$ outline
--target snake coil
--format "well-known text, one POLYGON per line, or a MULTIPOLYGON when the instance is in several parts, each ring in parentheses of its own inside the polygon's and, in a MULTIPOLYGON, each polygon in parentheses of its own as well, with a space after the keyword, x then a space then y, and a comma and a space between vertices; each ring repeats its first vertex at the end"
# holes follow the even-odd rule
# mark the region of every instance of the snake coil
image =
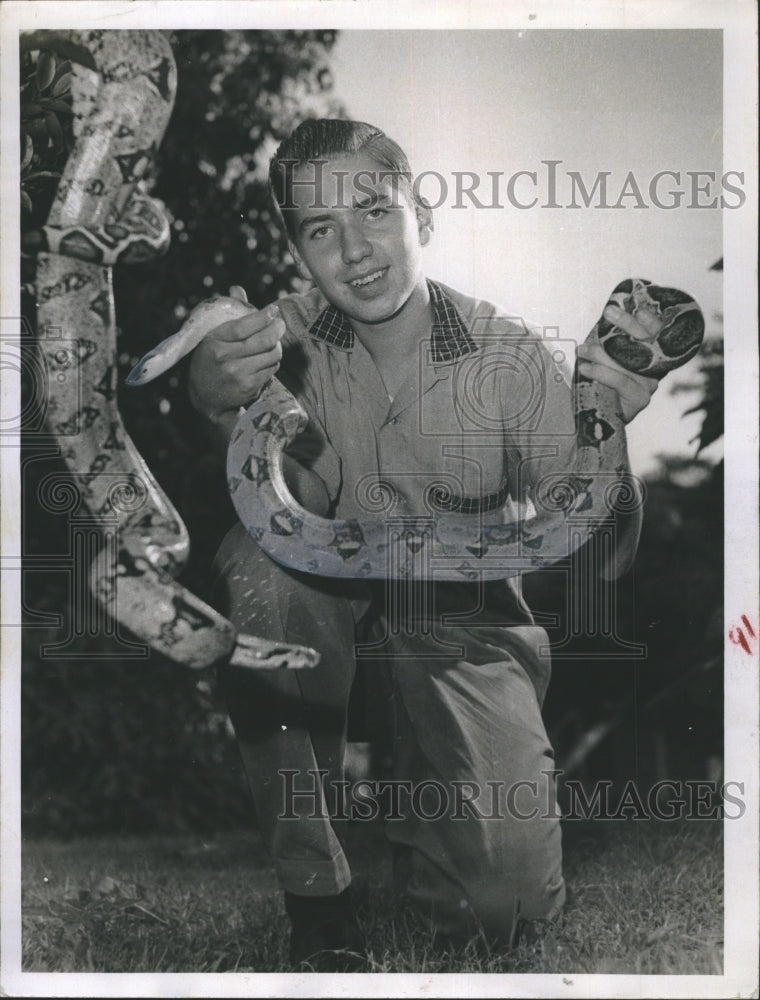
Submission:
MULTIPOLYGON (((551 565, 578 548, 601 523, 617 513, 626 513, 641 502, 639 487, 629 470, 624 424, 616 391, 580 375, 577 364, 572 384, 577 448, 575 466, 554 479, 533 520, 484 525, 478 517, 449 514, 436 517, 366 518, 328 521, 305 510, 290 496, 282 471, 282 453, 307 423, 306 413, 276 379, 239 419, 230 442, 227 467, 229 488, 238 516, 254 539, 279 563, 307 572, 339 577, 389 578, 426 577, 438 580, 502 579, 551 565)), ((633 315, 645 310, 659 318, 660 331, 648 341, 637 340, 602 317, 590 332, 587 342, 600 341, 609 356, 630 371, 658 379, 685 363, 698 352, 704 333, 703 315, 694 300, 683 292, 654 285, 640 278, 619 283, 608 302, 633 315)), ((625 564, 620 556, 616 575, 625 564)))
MULTIPOLYGON (((238 516, 256 542, 277 562, 304 572, 342 578, 433 578, 439 580, 501 579, 551 565, 576 550, 597 527, 613 515, 631 513, 642 501, 639 484, 629 472, 625 432, 617 392, 581 375, 576 364, 573 387, 577 459, 573 469, 552 475, 543 485, 535 519, 485 525, 478 517, 451 514, 409 517, 383 517, 386 484, 372 481, 369 498, 380 500, 377 513, 357 519, 327 520, 306 510, 290 495, 282 470, 283 453, 307 424, 307 414, 276 378, 238 419, 229 444, 227 468, 229 489, 238 516)), ((640 279, 629 279, 616 286, 608 302, 635 316, 646 311, 657 318, 658 332, 645 341, 636 339, 602 317, 593 328, 586 342, 600 342, 610 357, 631 372, 658 379, 690 360, 698 351, 704 335, 704 318, 695 301, 687 294, 640 279)), ((159 344, 137 364, 126 381, 139 386, 158 376, 195 347, 217 325, 245 314, 251 307, 232 298, 219 297, 203 302, 192 312, 178 333, 159 344)), ((630 554, 616 554, 615 576, 624 569, 630 554)))
POLYGON ((48 375, 47 429, 63 439, 62 456, 82 501, 107 533, 116 527, 117 549, 105 544, 90 567, 90 587, 100 602, 137 637, 177 662, 196 669, 224 661, 251 668, 308 667, 319 661, 315 651, 238 634, 232 624, 176 581, 190 551, 187 531, 126 432, 117 407, 117 353, 112 268, 117 262, 142 260, 165 251, 169 241, 169 222, 161 203, 146 196, 139 188, 168 124, 176 88, 176 68, 169 42, 160 31, 106 31, 33 32, 23 39, 28 48, 50 48, 97 72, 99 86, 92 105, 74 90, 75 144, 61 177, 47 223, 38 237, 37 287, 39 340, 48 375))

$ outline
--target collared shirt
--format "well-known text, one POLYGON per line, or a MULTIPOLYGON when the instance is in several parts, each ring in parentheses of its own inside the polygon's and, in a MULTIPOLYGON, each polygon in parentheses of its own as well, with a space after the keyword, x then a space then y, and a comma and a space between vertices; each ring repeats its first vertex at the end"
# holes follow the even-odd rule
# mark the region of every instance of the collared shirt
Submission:
MULTIPOLYGON (((430 341, 431 360, 434 364, 454 360, 477 349, 455 304, 439 285, 428 279, 427 284, 434 315, 430 341)), ((328 304, 319 314, 308 330, 310 335, 329 344, 348 350, 352 350, 355 342, 355 333, 345 315, 332 305, 328 304)))
POLYGON ((290 450, 325 481, 337 518, 390 513, 410 515, 450 512, 478 515, 492 522, 513 519, 518 505, 552 473, 570 470, 575 456, 575 429, 567 367, 562 351, 550 352, 535 333, 491 304, 465 296, 440 283, 428 281, 434 321, 394 399, 390 399, 375 363, 343 314, 327 303, 317 290, 280 299, 280 310, 287 327, 280 378, 295 394, 310 416, 310 429, 290 450))

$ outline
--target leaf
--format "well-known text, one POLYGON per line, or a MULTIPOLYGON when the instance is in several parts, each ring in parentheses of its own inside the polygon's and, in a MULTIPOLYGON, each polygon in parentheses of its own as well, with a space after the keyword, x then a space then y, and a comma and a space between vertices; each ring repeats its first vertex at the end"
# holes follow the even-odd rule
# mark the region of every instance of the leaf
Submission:
POLYGON ((21 105, 21 120, 40 116, 43 112, 43 108, 40 103, 32 102, 26 102, 21 105))
POLYGON ((37 87, 40 92, 44 91, 53 81, 56 69, 56 61, 54 56, 50 53, 45 51, 41 51, 37 63, 35 78, 37 87))
POLYGON ((55 83, 52 89, 52 95, 55 97, 60 97, 69 91, 73 77, 73 74, 69 72, 61 76, 55 83))
POLYGON ((21 159, 20 168, 22 171, 28 167, 34 155, 34 147, 32 139, 28 133, 24 133, 23 138, 23 151, 21 159))
POLYGON ((697 454, 698 454, 723 435, 724 431, 722 413, 708 411, 702 424, 698 439, 699 443, 697 454))
POLYGON ((72 73, 72 62, 68 59, 62 59, 58 64, 56 72, 56 79, 57 79, 66 74, 72 73))
POLYGON ((45 119, 49 134, 52 140, 55 151, 59 151, 63 149, 65 145, 64 134, 57 116, 54 112, 50 111, 45 113, 45 119))
POLYGON ((48 178, 59 179, 61 175, 59 172, 54 171, 40 170, 28 175, 24 178, 24 182, 27 183, 40 178, 48 178))
POLYGON ((53 110, 59 113, 73 115, 73 108, 65 102, 51 98, 46 98, 41 101, 41 106, 43 109, 53 110))

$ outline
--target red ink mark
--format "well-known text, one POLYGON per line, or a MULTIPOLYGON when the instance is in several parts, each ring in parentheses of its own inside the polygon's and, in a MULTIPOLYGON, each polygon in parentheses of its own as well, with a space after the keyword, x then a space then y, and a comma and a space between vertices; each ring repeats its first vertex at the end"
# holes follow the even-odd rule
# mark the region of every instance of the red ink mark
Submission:
MULTIPOLYGON (((737 626, 733 628, 729 631, 729 638, 731 642, 742 647, 748 654, 752 655, 752 650, 747 636, 742 628, 737 626)), ((751 640, 756 639, 756 634, 747 616, 742 614, 741 620, 751 640)))

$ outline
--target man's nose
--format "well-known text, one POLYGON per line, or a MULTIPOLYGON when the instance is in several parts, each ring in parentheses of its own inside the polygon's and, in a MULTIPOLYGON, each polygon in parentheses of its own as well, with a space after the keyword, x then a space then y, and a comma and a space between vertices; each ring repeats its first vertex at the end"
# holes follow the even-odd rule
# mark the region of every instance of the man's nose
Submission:
POLYGON ((373 247, 359 225, 349 224, 344 229, 342 233, 342 253, 344 262, 348 264, 357 263, 366 257, 371 255, 373 251, 373 247))

